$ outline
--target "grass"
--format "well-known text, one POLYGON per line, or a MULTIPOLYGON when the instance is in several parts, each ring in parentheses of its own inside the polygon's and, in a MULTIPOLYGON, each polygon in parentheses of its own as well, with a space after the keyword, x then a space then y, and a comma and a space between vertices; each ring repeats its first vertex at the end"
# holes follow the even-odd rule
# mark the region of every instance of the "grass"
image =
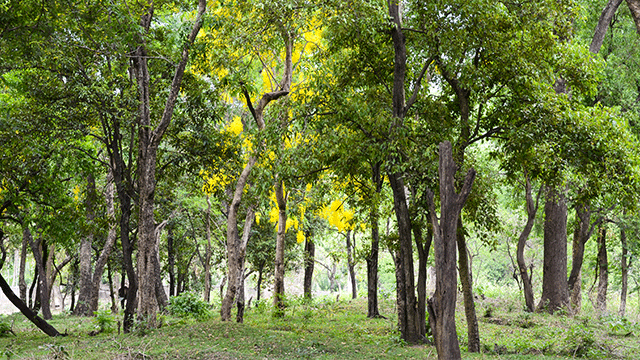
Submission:
MULTIPOLYGON (((163 327, 144 333, 118 334, 117 330, 96 334, 96 322, 91 318, 81 318, 57 314, 51 322, 57 329, 70 335, 60 338, 49 338, 18 314, 2 318, 3 322, 14 322, 12 329, 16 335, 8 334, 0 338, 0 357, 12 359, 436 359, 435 347, 429 345, 409 346, 403 343, 396 328, 394 302, 388 298, 381 302, 381 311, 388 319, 366 319, 366 299, 336 301, 332 298, 319 298, 307 304, 300 299, 291 299, 285 318, 273 318, 268 302, 259 302, 246 312, 245 323, 222 322, 217 319, 201 321, 163 315, 163 327)), ((479 355, 466 353, 466 326, 463 309, 458 307, 457 327, 464 359, 569 359, 577 357, 594 358, 635 359, 640 351, 640 325, 628 320, 611 317, 575 316, 536 314, 524 313, 510 301, 478 300, 477 305, 482 351, 479 355)), ((116 315, 116 320, 121 321, 120 315, 116 315)))

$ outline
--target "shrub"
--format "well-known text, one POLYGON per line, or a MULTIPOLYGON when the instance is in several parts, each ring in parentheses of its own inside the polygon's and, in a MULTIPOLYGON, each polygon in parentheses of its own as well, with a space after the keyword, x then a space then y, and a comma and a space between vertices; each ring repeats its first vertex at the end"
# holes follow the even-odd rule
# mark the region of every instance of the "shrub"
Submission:
POLYGON ((210 310, 210 305, 199 297, 195 292, 184 292, 177 296, 174 296, 170 298, 168 309, 171 314, 183 318, 194 318, 200 320, 205 320, 211 318, 212 314, 210 310))
POLYGON ((109 310, 99 310, 94 312, 95 317, 93 319, 93 323, 95 324, 96 330, 100 333, 104 333, 102 332, 109 333, 114 330, 113 325, 115 324, 115 320, 113 316, 109 310))

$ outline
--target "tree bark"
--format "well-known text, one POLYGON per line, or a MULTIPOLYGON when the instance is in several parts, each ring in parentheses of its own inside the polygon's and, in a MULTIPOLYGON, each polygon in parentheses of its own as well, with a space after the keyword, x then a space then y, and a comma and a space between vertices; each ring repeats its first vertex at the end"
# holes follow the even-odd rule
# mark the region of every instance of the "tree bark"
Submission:
POLYGON ((475 308, 475 304, 473 295, 472 286, 473 282, 471 269, 468 262, 468 255, 466 243, 465 232, 462 222, 461 215, 458 215, 458 228, 456 237, 458 250, 458 267, 461 285, 463 292, 463 298, 465 306, 465 315, 467 322, 468 346, 468 352, 480 352, 480 343, 478 325, 475 308))
MULTIPOLYGON (((379 214, 377 197, 371 206, 370 213, 371 237, 371 249, 366 259, 367 265, 367 277, 368 311, 367 318, 373 318, 380 317, 378 302, 378 271, 379 249, 379 243, 380 239, 379 232, 379 214)), ((375 186, 376 192, 376 196, 382 191, 381 168, 381 162, 372 165, 372 180, 375 186)))
POLYGON ((583 262, 585 246, 590 237, 595 225, 601 222, 601 218, 597 220, 594 224, 590 224, 592 212, 589 204, 584 202, 575 204, 576 218, 576 223, 574 231, 572 253, 572 266, 568 282, 568 288, 570 293, 571 307, 574 314, 580 313, 581 307, 581 301, 582 297, 581 292, 581 270, 583 262))
POLYGON ((205 214, 206 220, 206 239, 207 241, 205 250, 204 265, 203 263, 204 271, 204 301, 208 303, 210 301, 211 283, 211 260, 212 254, 211 231, 211 204, 209 194, 206 195, 207 209, 205 214))
POLYGON ((21 250, 20 261, 19 282, 18 280, 20 296, 19 297, 22 302, 27 303, 27 286, 25 278, 26 263, 27 251, 29 244, 28 236, 30 236, 28 231, 28 227, 23 224, 23 234, 21 250))
POLYGON ((455 308, 457 292, 456 257, 458 219, 472 187, 476 172, 473 168, 469 169, 459 194, 455 193, 455 174, 458 168, 453 159, 451 142, 444 142, 439 144, 439 171, 441 214, 439 220, 436 214, 433 194, 429 190, 427 198, 429 209, 429 213, 434 231, 434 245, 436 276, 436 290, 433 296, 429 299, 428 306, 430 326, 432 330, 439 359, 461 359, 455 323, 455 308))
POLYGON ((537 311, 544 311, 553 313, 569 304, 568 285, 566 274, 567 272, 567 242, 566 235, 567 213, 567 206, 564 194, 558 191, 552 186, 548 186, 546 193, 545 212, 544 235, 544 245, 543 288, 541 299, 537 307, 537 311))
POLYGON ((37 292, 39 296, 39 301, 44 320, 50 320, 52 316, 50 309, 49 287, 47 281, 48 279, 45 267, 45 258, 48 257, 46 245, 41 236, 36 242, 27 227, 28 236, 28 240, 30 244, 38 270, 38 288, 37 292))
MULTIPOLYGON (((77 316, 92 316, 90 300, 92 291, 92 268, 91 264, 92 252, 92 246, 94 235, 93 231, 89 230, 81 240, 79 252, 79 270, 80 274, 78 299, 73 314, 77 316)), ((85 203, 87 224, 91 225, 94 221, 95 215, 95 205, 97 197, 95 182, 95 177, 90 173, 86 178, 87 183, 85 203)))
POLYGON ((599 230, 598 239, 598 267, 599 271, 598 284, 598 289, 596 301, 596 306, 597 310, 600 315, 605 314, 607 310, 607 299, 608 277, 608 261, 606 241, 606 225, 601 225, 599 230))
POLYGON ((426 311, 427 295, 426 291, 427 271, 427 261, 433 237, 433 233, 430 228, 428 231, 427 240, 423 239, 422 228, 417 224, 413 224, 414 237, 419 261, 418 266, 417 295, 417 310, 420 332, 426 334, 426 311))
MULTIPOLYGON (((154 213, 154 201, 156 181, 155 177, 158 147, 171 121, 189 55, 189 47, 194 41, 202 25, 203 16, 206 9, 206 0, 199 0, 197 16, 183 48, 180 60, 176 68, 170 89, 160 121, 154 129, 151 128, 150 99, 150 77, 147 63, 148 59, 145 41, 141 38, 141 42, 133 57, 135 76, 138 82, 140 105, 138 129, 138 188, 139 192, 138 205, 139 210, 138 225, 138 254, 137 258, 138 282, 138 299, 137 316, 139 320, 144 322, 146 327, 155 329, 158 304, 157 293, 157 269, 156 262, 157 258, 154 213)), ((152 4, 141 17, 141 26, 147 33, 150 27, 154 9, 152 4)))
POLYGON ((352 292, 352 299, 357 299, 357 287, 355 270, 355 266, 353 256, 353 249, 351 236, 353 234, 351 230, 347 230, 346 235, 347 264, 351 286, 352 292))
POLYGON ((236 283, 238 287, 237 294, 237 299, 236 303, 237 307, 237 312, 236 321, 239 323, 243 323, 243 319, 245 306, 245 295, 244 291, 245 279, 245 263, 246 249, 250 236, 252 227, 255 220, 255 215, 253 206, 250 206, 247 210, 244 225, 242 238, 240 240, 237 257, 237 266, 239 270, 237 275, 238 277, 236 283))
POLYGON ((305 269, 304 272, 304 281, 303 288, 304 298, 309 300, 312 299, 312 283, 314 267, 315 259, 315 245, 310 236, 310 232, 307 232, 305 239, 304 260, 305 269))
POLYGON ((597 54, 601 47, 604 40, 605 35, 610 25, 612 19, 619 6, 622 2, 622 0, 609 0, 602 12, 600 16, 599 20, 596 26, 589 49, 591 53, 597 54))
POLYGON ((628 286, 628 265, 627 258, 628 254, 626 234, 624 227, 621 227, 620 232, 620 238, 622 251, 621 258, 621 282, 620 303, 618 313, 619 317, 624 317, 626 313, 626 306, 628 286))
POLYGON ((629 8, 636 27, 637 32, 640 34, 640 0, 626 0, 627 4, 629 8))
POLYGON ((286 229, 287 214, 286 213, 287 197, 284 190, 282 181, 277 180, 275 187, 275 192, 278 209, 278 227, 276 241, 276 247, 274 273, 274 289, 273 294, 275 315, 280 317, 284 315, 284 311, 286 306, 284 296, 285 296, 284 279, 284 252, 286 229))
POLYGON ((170 223, 167 230, 167 250, 168 262, 169 284, 169 296, 171 297, 176 295, 176 287, 175 264, 175 255, 174 244, 173 227, 170 223))
POLYGON ((520 277, 522 279, 525 301, 526 310, 529 312, 534 312, 534 300, 532 284, 524 257, 525 246, 533 227, 539 203, 539 199, 542 192, 542 186, 539 190, 534 203, 533 199, 531 185, 528 175, 525 172, 525 193, 527 213, 527 222, 519 237, 517 248, 517 260, 520 277))

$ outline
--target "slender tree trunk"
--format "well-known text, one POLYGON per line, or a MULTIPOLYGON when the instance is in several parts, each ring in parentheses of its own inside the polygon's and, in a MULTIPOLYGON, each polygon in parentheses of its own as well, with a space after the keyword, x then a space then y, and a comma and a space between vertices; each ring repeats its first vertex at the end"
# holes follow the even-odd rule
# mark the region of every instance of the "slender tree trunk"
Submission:
POLYGON ((353 258, 353 254, 352 241, 351 237, 352 235, 352 231, 347 229, 346 238, 347 260, 348 271, 352 290, 352 299, 357 299, 357 287, 355 270, 355 266, 353 258))
POLYGON ((257 300, 258 302, 261 298, 261 289, 263 277, 263 273, 264 265, 263 263, 259 268, 258 273, 258 278, 256 288, 257 296, 257 300))
POLYGON ((173 225, 169 223, 167 231, 167 249, 168 261, 169 283, 169 296, 171 297, 176 295, 175 257, 174 242, 173 225))
POLYGON ((619 317, 624 317, 626 313, 626 306, 628 286, 628 266, 627 259, 628 253, 627 246, 627 242, 625 229, 621 226, 620 233, 620 238, 622 251, 621 258, 621 282, 620 303, 618 313, 619 317))
POLYGON ((23 233, 21 250, 20 259, 20 265, 19 278, 18 282, 20 295, 19 296, 20 300, 26 304, 27 302, 27 286, 25 278, 26 265, 27 249, 29 245, 28 235, 29 237, 28 227, 23 225, 23 233))
MULTIPOLYGON (((138 202, 138 254, 137 259, 138 281, 138 300, 137 315, 138 319, 145 322, 145 326, 149 328, 156 328, 156 316, 158 308, 158 267, 156 263, 158 255, 156 244, 154 213, 154 200, 156 181, 155 175, 156 171, 157 151, 161 141, 171 121, 189 56, 189 47, 194 41, 202 25, 202 20, 206 7, 206 0, 198 0, 198 11, 195 21, 182 49, 180 61, 177 65, 161 118, 155 129, 151 127, 150 78, 147 62, 148 58, 145 40, 141 39, 133 57, 134 69, 135 76, 138 82, 139 95, 140 99, 138 129, 138 189, 139 193, 138 202)), ((149 31, 153 15, 153 6, 146 9, 141 17, 141 27, 145 32, 149 31)))
POLYGON ((581 307, 582 296, 581 292, 582 282, 581 272, 584 256, 584 251, 587 240, 588 241, 595 226, 601 222, 603 218, 599 218, 594 224, 590 224, 592 212, 588 203, 579 203, 575 205, 576 217, 576 223, 574 231, 572 254, 572 266, 568 282, 572 310, 574 314, 580 313, 581 307))
MULTIPOLYGON (((380 239, 379 232, 379 217, 378 202, 374 200, 370 210, 371 240, 371 249, 366 259, 367 263, 367 272, 368 318, 375 318, 380 317, 378 305, 378 271, 379 249, 379 243, 380 239)), ((372 180, 376 188, 376 195, 380 193, 382 189, 381 172, 381 163, 372 164, 372 180)))
POLYGON ((633 19, 635 23, 637 32, 640 34, 640 0, 626 0, 627 4, 629 8, 633 19))
POLYGON ((210 302, 211 282, 211 258, 212 254, 211 233, 211 204, 210 199, 207 193, 206 200, 207 204, 206 217, 206 238, 207 242, 205 250, 205 255, 203 267, 204 267, 204 302, 210 302))
POLYGON ((423 240, 422 229, 418 224, 413 224, 414 237, 418 254, 419 261, 418 270, 417 292, 418 294, 417 301, 417 311, 418 315, 420 332, 426 334, 426 314, 427 293, 426 289, 427 273, 427 261, 433 237, 433 232, 429 228, 426 240, 424 238, 423 240))
POLYGON ((528 175, 525 172, 525 184, 527 215, 527 222, 519 237, 517 248, 517 260, 520 277, 522 279, 525 301, 526 310, 529 312, 533 312, 535 307, 534 302, 532 283, 525 260, 524 255, 525 246, 533 227, 539 203, 539 199, 542 192, 542 186, 539 191, 535 201, 533 199, 531 185, 528 175))
POLYGON ((305 266, 304 277, 304 281, 303 288, 304 298, 309 300, 312 299, 312 283, 314 267, 315 259, 315 246, 314 242, 310 239, 310 232, 306 233, 305 241, 304 262, 305 266))
POLYGON ((465 236, 465 232, 460 214, 458 217, 458 228, 456 237, 458 250, 458 261, 461 286, 463 291, 463 298, 465 306, 465 314, 467 322, 468 344, 468 352, 480 352, 480 343, 478 325, 472 288, 472 283, 473 285, 471 268, 468 263, 468 255, 465 236))
POLYGON ((45 259, 48 258, 48 251, 45 241, 40 237, 36 242, 29 231, 28 238, 38 270, 38 292, 39 302, 44 320, 50 320, 52 317, 50 309, 49 287, 47 283, 47 272, 45 268, 45 259))
POLYGON ((117 314, 118 312, 118 306, 115 293, 116 293, 113 283, 113 279, 112 274, 110 262, 107 262, 106 266, 107 268, 107 278, 109 285, 109 290, 111 302, 111 310, 112 314, 117 314))
POLYGON ((544 245, 543 288, 541 299, 537 307, 537 311, 544 311, 553 313, 569 304, 568 284, 566 275, 567 273, 567 242, 566 235, 567 213, 567 207, 565 195, 548 185, 546 193, 544 233, 544 245))
POLYGON ((282 181, 277 180, 275 187, 275 194, 279 212, 278 223, 278 228, 276 240, 276 246, 274 280, 274 292, 273 290, 274 307, 276 316, 284 316, 284 310, 286 306, 284 299, 285 294, 284 281, 284 252, 286 229, 286 224, 287 216, 286 211, 287 197, 284 191, 282 181))
POLYGON ((237 257, 238 277, 236 282, 238 286, 238 291, 236 304, 237 306, 237 312, 236 321, 239 323, 243 323, 243 319, 245 306, 245 265, 246 249, 250 236, 252 227, 255 220, 255 215, 253 206, 250 206, 247 211, 243 230, 243 234, 239 244, 237 257))
POLYGON ((468 169, 460 194, 455 193, 455 174, 458 168, 453 159, 451 143, 445 141, 439 145, 439 165, 440 199, 441 208, 439 220, 436 213, 433 193, 428 192, 429 213, 434 231, 434 245, 436 276, 436 290, 433 296, 428 300, 429 322, 432 330, 439 359, 461 359, 455 323, 455 310, 457 291, 456 258, 458 219, 469 194, 476 174, 474 169, 468 169))
POLYGON ((601 315, 606 313, 607 309, 607 299, 608 277, 608 261, 606 239, 606 225, 601 225, 598 236, 598 266, 599 270, 598 285, 598 290, 596 302, 596 306, 598 311, 601 315))

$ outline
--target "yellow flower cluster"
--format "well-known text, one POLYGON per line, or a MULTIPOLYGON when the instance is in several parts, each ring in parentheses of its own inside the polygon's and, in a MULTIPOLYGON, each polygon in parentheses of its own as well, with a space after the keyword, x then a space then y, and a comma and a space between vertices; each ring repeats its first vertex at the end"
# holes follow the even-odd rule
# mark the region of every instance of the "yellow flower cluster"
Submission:
POLYGON ((327 219, 330 225, 336 227, 339 231, 343 231, 348 229, 352 229, 353 227, 352 221, 355 213, 351 210, 345 210, 343 205, 343 201, 338 200, 334 200, 329 206, 324 206, 321 210, 319 215, 323 218, 327 219))
POLYGON ((222 171, 214 174, 209 174, 209 172, 201 169, 200 174, 203 178, 204 182, 202 187, 202 191, 207 195, 213 194, 217 189, 221 188, 223 189, 228 186, 231 182, 231 178, 222 171))

